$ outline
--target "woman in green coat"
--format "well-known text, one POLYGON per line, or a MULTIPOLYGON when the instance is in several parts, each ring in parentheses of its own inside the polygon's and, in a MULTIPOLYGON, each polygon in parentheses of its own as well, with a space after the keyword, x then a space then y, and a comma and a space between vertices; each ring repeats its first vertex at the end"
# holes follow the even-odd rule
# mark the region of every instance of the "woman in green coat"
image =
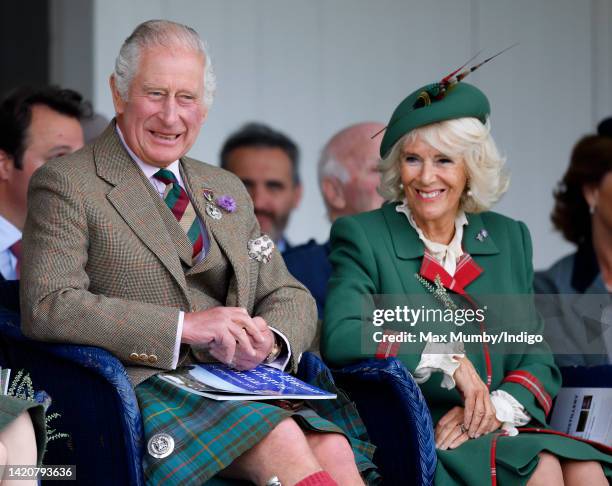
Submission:
POLYGON ((542 327, 532 307, 532 247, 526 225, 488 210, 507 189, 508 180, 502 169, 503 162, 489 133, 489 103, 485 95, 473 85, 446 79, 418 89, 406 98, 394 111, 381 144, 381 193, 387 201, 381 209, 336 220, 331 234, 333 274, 330 279, 322 335, 322 355, 331 365, 341 366, 370 357, 398 356, 420 384, 433 415, 438 460, 436 484, 500 485, 573 484, 606 485, 611 469, 611 448, 573 438, 546 428, 546 418, 560 384, 560 374, 545 343, 541 341, 542 327), (403 298, 413 307, 394 305, 403 298), (491 337, 503 343, 493 344, 491 337))

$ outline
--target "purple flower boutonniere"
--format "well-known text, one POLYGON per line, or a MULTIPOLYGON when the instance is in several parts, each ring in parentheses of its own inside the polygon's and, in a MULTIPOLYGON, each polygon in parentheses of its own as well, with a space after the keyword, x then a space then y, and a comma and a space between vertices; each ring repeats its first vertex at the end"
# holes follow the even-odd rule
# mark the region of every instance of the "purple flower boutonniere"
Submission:
POLYGON ((236 202, 232 196, 228 195, 223 195, 218 197, 216 201, 217 205, 229 213, 234 213, 237 208, 236 202))

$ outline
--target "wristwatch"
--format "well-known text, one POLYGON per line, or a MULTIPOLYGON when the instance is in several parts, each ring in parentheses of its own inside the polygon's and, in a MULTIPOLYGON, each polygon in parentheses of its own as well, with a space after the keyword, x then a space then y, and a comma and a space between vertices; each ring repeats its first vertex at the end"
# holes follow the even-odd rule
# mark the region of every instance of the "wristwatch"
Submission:
POLYGON ((274 332, 274 343, 272 348, 270 352, 266 357, 264 361, 267 364, 274 362, 278 357, 282 351, 282 347, 280 343, 279 345, 278 339, 276 334, 274 332))

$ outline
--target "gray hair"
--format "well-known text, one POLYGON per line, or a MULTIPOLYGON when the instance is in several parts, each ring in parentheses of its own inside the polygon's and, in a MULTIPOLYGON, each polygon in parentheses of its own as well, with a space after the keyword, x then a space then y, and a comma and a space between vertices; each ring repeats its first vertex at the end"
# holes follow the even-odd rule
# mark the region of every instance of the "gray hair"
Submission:
POLYGON ((333 154, 328 144, 323 150, 319 159, 318 166, 318 180, 320 189, 322 189, 322 183, 325 178, 333 177, 339 180, 342 184, 346 184, 350 179, 350 174, 344 165, 338 161, 338 160, 333 154))
POLYGON ((149 20, 138 25, 132 33, 124 42, 115 61, 114 77, 117 89, 123 100, 127 100, 129 88, 139 66, 140 56, 143 49, 155 46, 174 47, 178 45, 199 53, 204 56, 205 63, 204 72, 204 89, 203 102, 206 107, 211 107, 216 87, 216 80, 211 59, 207 51, 206 45, 195 30, 185 25, 167 20, 149 20))
POLYGON ((467 174, 466 192, 461 196, 460 206, 464 211, 476 213, 488 210, 496 203, 507 189, 509 184, 509 177, 504 169, 505 159, 501 156, 491 135, 489 122, 483 124, 478 119, 469 117, 443 121, 415 129, 402 137, 392 148, 388 155, 380 163, 381 183, 378 189, 379 194, 388 201, 401 201, 406 197, 401 186, 400 168, 402 149, 405 144, 418 138, 450 157, 460 157, 464 160, 467 174), (471 190, 469 196, 467 189, 471 190))

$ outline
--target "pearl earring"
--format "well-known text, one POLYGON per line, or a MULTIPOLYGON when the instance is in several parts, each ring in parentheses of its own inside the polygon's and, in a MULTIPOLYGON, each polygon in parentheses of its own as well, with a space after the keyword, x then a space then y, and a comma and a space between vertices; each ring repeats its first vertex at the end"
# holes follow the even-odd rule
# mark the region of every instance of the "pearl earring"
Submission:
POLYGON ((468 198, 469 197, 472 197, 473 195, 473 193, 471 189, 469 189, 466 194, 468 198))
POLYGON ((403 183, 400 182, 399 185, 399 189, 402 190, 404 189, 404 187, 403 183))
POLYGON ((592 216, 595 212, 596 206, 594 205, 590 205, 589 208, 589 212, 592 216))

